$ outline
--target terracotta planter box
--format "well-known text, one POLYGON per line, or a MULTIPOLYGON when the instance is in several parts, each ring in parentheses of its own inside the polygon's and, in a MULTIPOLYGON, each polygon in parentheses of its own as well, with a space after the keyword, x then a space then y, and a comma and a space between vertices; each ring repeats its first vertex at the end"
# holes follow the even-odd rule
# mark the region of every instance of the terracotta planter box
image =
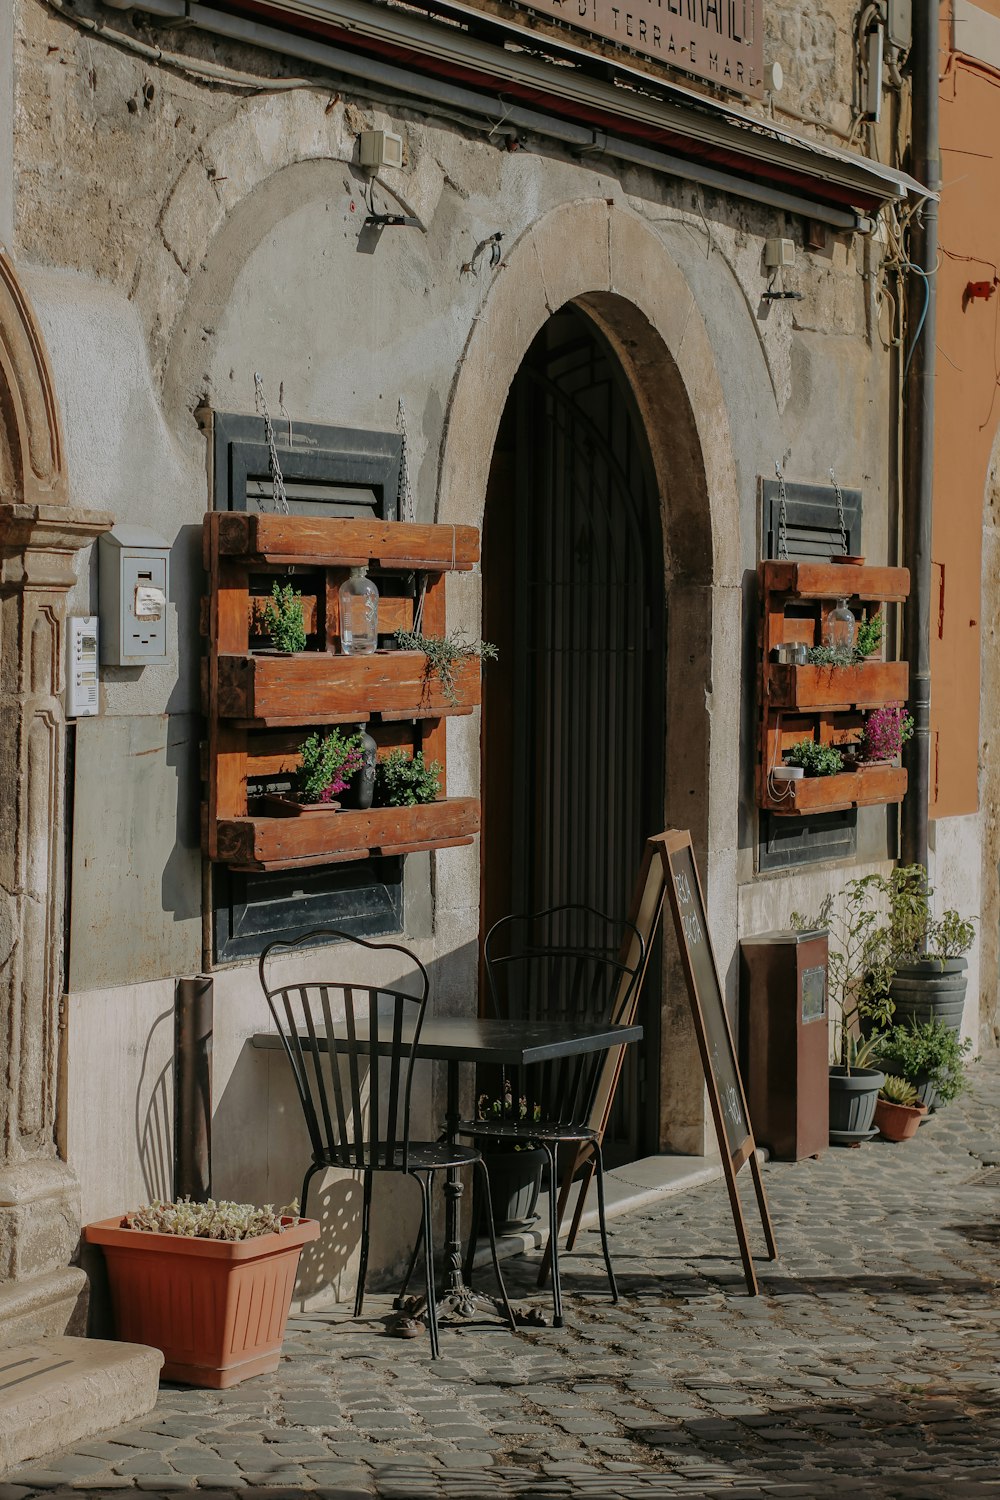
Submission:
POLYGON ((101 1246, 105 1256, 118 1340, 159 1348, 165 1357, 161 1379, 222 1390, 247 1378, 277 1369, 301 1248, 319 1236, 319 1223, 313 1220, 286 1221, 290 1227, 281 1233, 232 1242, 193 1238, 122 1228, 118 1217, 85 1226, 84 1241, 101 1246))

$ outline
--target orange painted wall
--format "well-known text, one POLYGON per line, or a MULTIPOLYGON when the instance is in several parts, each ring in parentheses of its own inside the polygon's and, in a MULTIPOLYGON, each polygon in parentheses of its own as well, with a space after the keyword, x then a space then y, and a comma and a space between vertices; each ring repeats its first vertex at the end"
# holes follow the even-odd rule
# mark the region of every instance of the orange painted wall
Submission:
MULTIPOLYGON (((969 281, 994 280, 1000 263, 1000 71, 953 50, 950 5, 942 25, 942 83, 940 101, 942 180, 937 322, 937 361, 933 535, 934 587, 931 612, 932 680, 931 817, 971 813, 977 810, 980 676, 980 580, 984 490, 993 441, 1000 418, 1000 287, 988 301, 970 300, 964 295, 969 281)), ((979 8, 1000 18, 1000 0, 978 0, 979 8)))

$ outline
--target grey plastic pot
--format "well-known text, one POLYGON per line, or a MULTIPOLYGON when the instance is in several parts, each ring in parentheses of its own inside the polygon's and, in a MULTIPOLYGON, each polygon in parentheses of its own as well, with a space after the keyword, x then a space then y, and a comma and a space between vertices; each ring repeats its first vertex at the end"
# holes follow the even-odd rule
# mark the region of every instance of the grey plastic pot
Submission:
POLYGON ((890 985, 889 993, 895 1007, 893 1020, 898 1024, 905 1024, 912 1018, 920 1022, 939 1020, 957 1033, 961 1028, 967 986, 966 959, 962 957, 943 961, 929 959, 899 966, 890 985))
POLYGON ((885 1074, 878 1069, 854 1068, 849 1071, 844 1066, 831 1066, 829 1070, 829 1092, 830 1138, 833 1143, 849 1144, 853 1140, 863 1140, 875 1133, 873 1122, 878 1093, 885 1081, 885 1074))

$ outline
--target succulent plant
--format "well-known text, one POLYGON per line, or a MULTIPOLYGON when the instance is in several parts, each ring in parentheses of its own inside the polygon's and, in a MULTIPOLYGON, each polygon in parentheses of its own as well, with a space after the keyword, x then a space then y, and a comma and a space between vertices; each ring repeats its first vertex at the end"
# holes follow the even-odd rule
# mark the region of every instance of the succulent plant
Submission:
POLYGON ((253 1205, 211 1200, 202 1204, 182 1199, 171 1203, 156 1201, 124 1216, 121 1227, 150 1232, 213 1240, 238 1241, 278 1232, 288 1227, 282 1219, 298 1220, 298 1201, 276 1210, 270 1204, 260 1208, 253 1205))
POLYGON ((878 1097, 890 1103, 906 1107, 911 1107, 915 1105, 918 1097, 916 1088, 908 1080, 892 1075, 887 1075, 878 1097))

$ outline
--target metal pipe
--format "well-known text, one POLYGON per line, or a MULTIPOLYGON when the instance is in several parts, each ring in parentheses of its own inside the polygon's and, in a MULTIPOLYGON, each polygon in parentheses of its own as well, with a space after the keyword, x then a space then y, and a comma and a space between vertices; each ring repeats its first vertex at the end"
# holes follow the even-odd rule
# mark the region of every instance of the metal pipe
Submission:
POLYGON ((174 1063, 175 1086, 174 1131, 174 1192, 176 1197, 189 1197, 196 1202, 205 1202, 211 1195, 212 1051, 214 1012, 214 986, 211 977, 199 975, 180 979, 176 985, 174 1063))
MULTIPOLYGON (((904 383, 905 419, 903 537, 903 562, 910 569, 912 591, 903 612, 903 652, 910 665, 910 710, 914 719, 914 733, 905 750, 904 761, 910 777, 901 815, 901 855, 904 862, 927 865, 929 797, 931 672, 930 635, 932 560, 936 290, 935 277, 938 255, 938 202, 933 196, 925 201, 915 220, 910 241, 908 372, 904 383)), ((913 12, 912 85, 912 134, 914 171, 935 195, 940 189, 939 122, 939 0, 920 0, 913 12)))

